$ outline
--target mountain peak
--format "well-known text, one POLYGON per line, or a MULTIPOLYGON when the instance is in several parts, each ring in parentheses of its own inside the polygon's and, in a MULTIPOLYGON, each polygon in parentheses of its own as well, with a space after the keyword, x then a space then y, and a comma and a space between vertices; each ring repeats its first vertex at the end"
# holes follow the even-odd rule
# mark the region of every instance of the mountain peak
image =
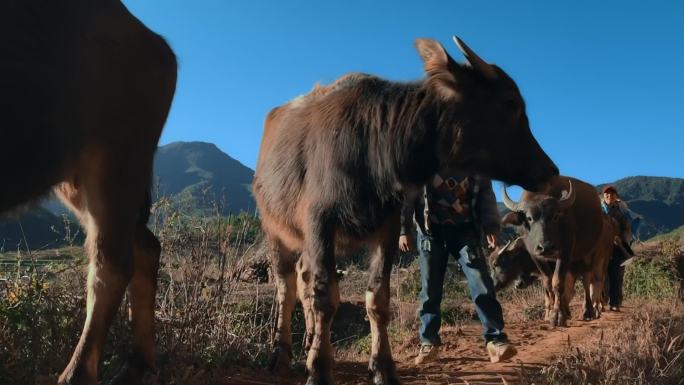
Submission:
POLYGON ((250 189, 254 171, 220 150, 214 143, 198 142, 175 142, 159 147, 154 164, 155 184, 159 184, 159 195, 176 196, 180 194, 190 195, 199 205, 217 203, 206 201, 213 199, 227 204, 226 212, 254 211, 255 205, 250 189))

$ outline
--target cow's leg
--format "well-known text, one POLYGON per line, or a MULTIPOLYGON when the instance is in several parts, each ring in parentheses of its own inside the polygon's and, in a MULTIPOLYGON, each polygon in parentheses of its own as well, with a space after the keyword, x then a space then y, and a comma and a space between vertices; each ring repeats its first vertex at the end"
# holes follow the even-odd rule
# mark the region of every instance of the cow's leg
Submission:
POLYGON ((391 317, 390 310, 390 278, 393 260, 397 252, 398 244, 396 240, 399 236, 398 228, 395 235, 393 231, 384 242, 377 247, 372 257, 368 287, 366 293, 366 309, 370 322, 372 338, 371 353, 369 364, 369 371, 374 385, 387 385, 400 384, 392 356, 387 329, 391 317))
POLYGON ((582 280, 584 292, 584 306, 583 321, 590 321, 595 319, 594 311, 593 306, 591 294, 591 290, 592 272, 585 272, 583 275, 582 280))
POLYGON ((572 273, 568 272, 565 279, 564 284, 564 294, 563 301, 561 302, 562 308, 567 320, 571 318, 571 312, 569 304, 572 300, 574 296, 575 290, 576 277, 572 273))
POLYGON ((297 290, 299 299, 302 305, 305 322, 305 332, 303 349, 308 352, 312 343, 314 331, 313 299, 311 295, 313 292, 311 285, 311 271, 308 265, 308 260, 302 256, 296 265, 297 281, 297 290))
POLYGON ((544 305, 545 309, 544 318, 545 321, 550 321, 551 314, 552 308, 553 310, 554 296, 553 291, 551 283, 551 278, 543 275, 542 279, 542 283, 544 290, 544 305))
MULTIPOLYGON (((87 232, 86 247, 89 259, 89 269, 87 283, 87 307, 85 324, 78 343, 69 363, 59 378, 59 384, 82 384, 93 385, 97 384, 97 369, 103 349, 108 328, 117 310, 134 269, 132 254, 135 227, 139 209, 143 202, 144 188, 147 182, 144 176, 134 174, 125 159, 104 158, 104 156, 86 162, 88 169, 78 178, 79 186, 72 185, 72 200, 67 192, 60 194, 75 210, 87 232)), ((63 191, 69 190, 67 184, 63 191)))
POLYGON ((292 314, 295 305, 297 289, 296 285, 294 253, 286 249, 277 238, 271 237, 269 241, 272 265, 275 273, 278 309, 278 318, 274 346, 270 364, 270 369, 275 372, 282 373, 289 369, 292 356, 292 343, 291 324, 292 314))
POLYGON ((605 279, 604 274, 600 273, 599 274, 593 273, 593 280, 590 287, 591 293, 592 303, 595 313, 595 318, 599 319, 604 308, 604 296, 603 298, 605 283, 605 279))
POLYGON ((312 210, 305 235, 305 250, 303 255, 311 269, 311 292, 307 294, 312 297, 312 307, 314 330, 306 366, 309 373, 306 385, 327 385, 333 383, 331 374, 333 361, 333 355, 331 343, 331 327, 333 319, 339 305, 339 290, 335 268, 334 229, 334 223, 323 213, 312 210))
POLYGON ((592 274, 592 279, 590 287, 590 293, 592 304, 595 314, 595 318, 599 319, 603 310, 605 286, 605 279, 607 267, 607 258, 601 258, 598 252, 594 259, 596 261, 603 261, 603 263, 595 263, 599 266, 594 267, 592 274))
POLYGON ((554 297, 553 307, 550 313, 549 321, 552 326, 567 326, 567 315, 565 311, 566 305, 564 303, 565 281, 568 271, 566 264, 561 258, 556 260, 554 272, 552 278, 552 286, 554 297))
POLYGON ((130 302, 129 315, 132 331, 132 351, 123 367, 112 380, 109 385, 139 384, 146 369, 155 370, 155 349, 154 316, 155 301, 161 245, 153 233, 147 228, 146 224, 139 221, 136 230, 133 252, 134 262, 134 273, 127 289, 128 297, 130 302))

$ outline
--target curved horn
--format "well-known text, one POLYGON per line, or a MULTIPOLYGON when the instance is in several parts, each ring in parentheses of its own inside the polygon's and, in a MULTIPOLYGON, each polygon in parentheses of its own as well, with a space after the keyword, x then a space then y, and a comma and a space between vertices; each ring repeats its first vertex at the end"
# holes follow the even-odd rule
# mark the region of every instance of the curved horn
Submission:
POLYGON ((497 73, 493 67, 482 59, 464 43, 461 39, 454 35, 452 38, 459 49, 463 54, 472 67, 480 72, 488 79, 494 80, 498 77, 497 73))
POLYGON ((521 211, 521 204, 518 202, 513 201, 509 196, 507 192, 506 186, 504 184, 503 189, 503 198, 505 206, 510 210, 514 212, 521 211))
POLYGON ((576 196, 572 183, 570 179, 568 179, 569 189, 570 190, 564 191, 562 193, 561 198, 559 201, 560 205, 562 209, 566 209, 572 206, 575 200, 576 196))
POLYGON ((505 245, 501 247, 497 253, 497 256, 500 256, 509 246, 513 241, 514 240, 509 240, 505 245))

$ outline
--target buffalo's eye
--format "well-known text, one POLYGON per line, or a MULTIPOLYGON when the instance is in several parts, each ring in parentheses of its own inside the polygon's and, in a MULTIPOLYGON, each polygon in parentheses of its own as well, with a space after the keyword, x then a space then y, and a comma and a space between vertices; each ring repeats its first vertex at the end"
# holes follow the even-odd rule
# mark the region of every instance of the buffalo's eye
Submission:
POLYGON ((555 213, 552 218, 553 221, 556 222, 560 219, 560 214, 556 213, 555 213))

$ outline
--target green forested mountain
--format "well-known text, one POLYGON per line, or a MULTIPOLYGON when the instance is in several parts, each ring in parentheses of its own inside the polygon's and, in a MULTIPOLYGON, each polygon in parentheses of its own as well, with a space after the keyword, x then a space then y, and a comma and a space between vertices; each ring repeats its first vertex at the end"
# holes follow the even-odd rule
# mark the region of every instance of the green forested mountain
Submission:
POLYGON ((81 244, 83 235, 78 226, 71 218, 53 213, 42 207, 36 207, 18 216, 12 216, 0 219, 0 254, 19 250, 27 252, 27 248, 33 251, 61 246, 71 243, 81 244))
MULTIPOLYGON (((639 231, 640 239, 647 239, 659 234, 668 232, 684 225, 684 179, 679 178, 640 176, 634 176, 621 179, 610 184, 618 190, 620 198, 627 202, 631 210, 644 216, 644 220, 639 231)), ((600 190, 608 184, 602 184, 596 187, 600 190)))
POLYGON ((256 206, 250 188, 254 171, 229 156, 217 148, 214 144, 202 142, 175 142, 164 146, 159 147, 155 158, 154 167, 156 195, 172 197, 175 202, 199 213, 215 213, 217 209, 221 214, 238 213, 242 211, 253 212, 256 206))

